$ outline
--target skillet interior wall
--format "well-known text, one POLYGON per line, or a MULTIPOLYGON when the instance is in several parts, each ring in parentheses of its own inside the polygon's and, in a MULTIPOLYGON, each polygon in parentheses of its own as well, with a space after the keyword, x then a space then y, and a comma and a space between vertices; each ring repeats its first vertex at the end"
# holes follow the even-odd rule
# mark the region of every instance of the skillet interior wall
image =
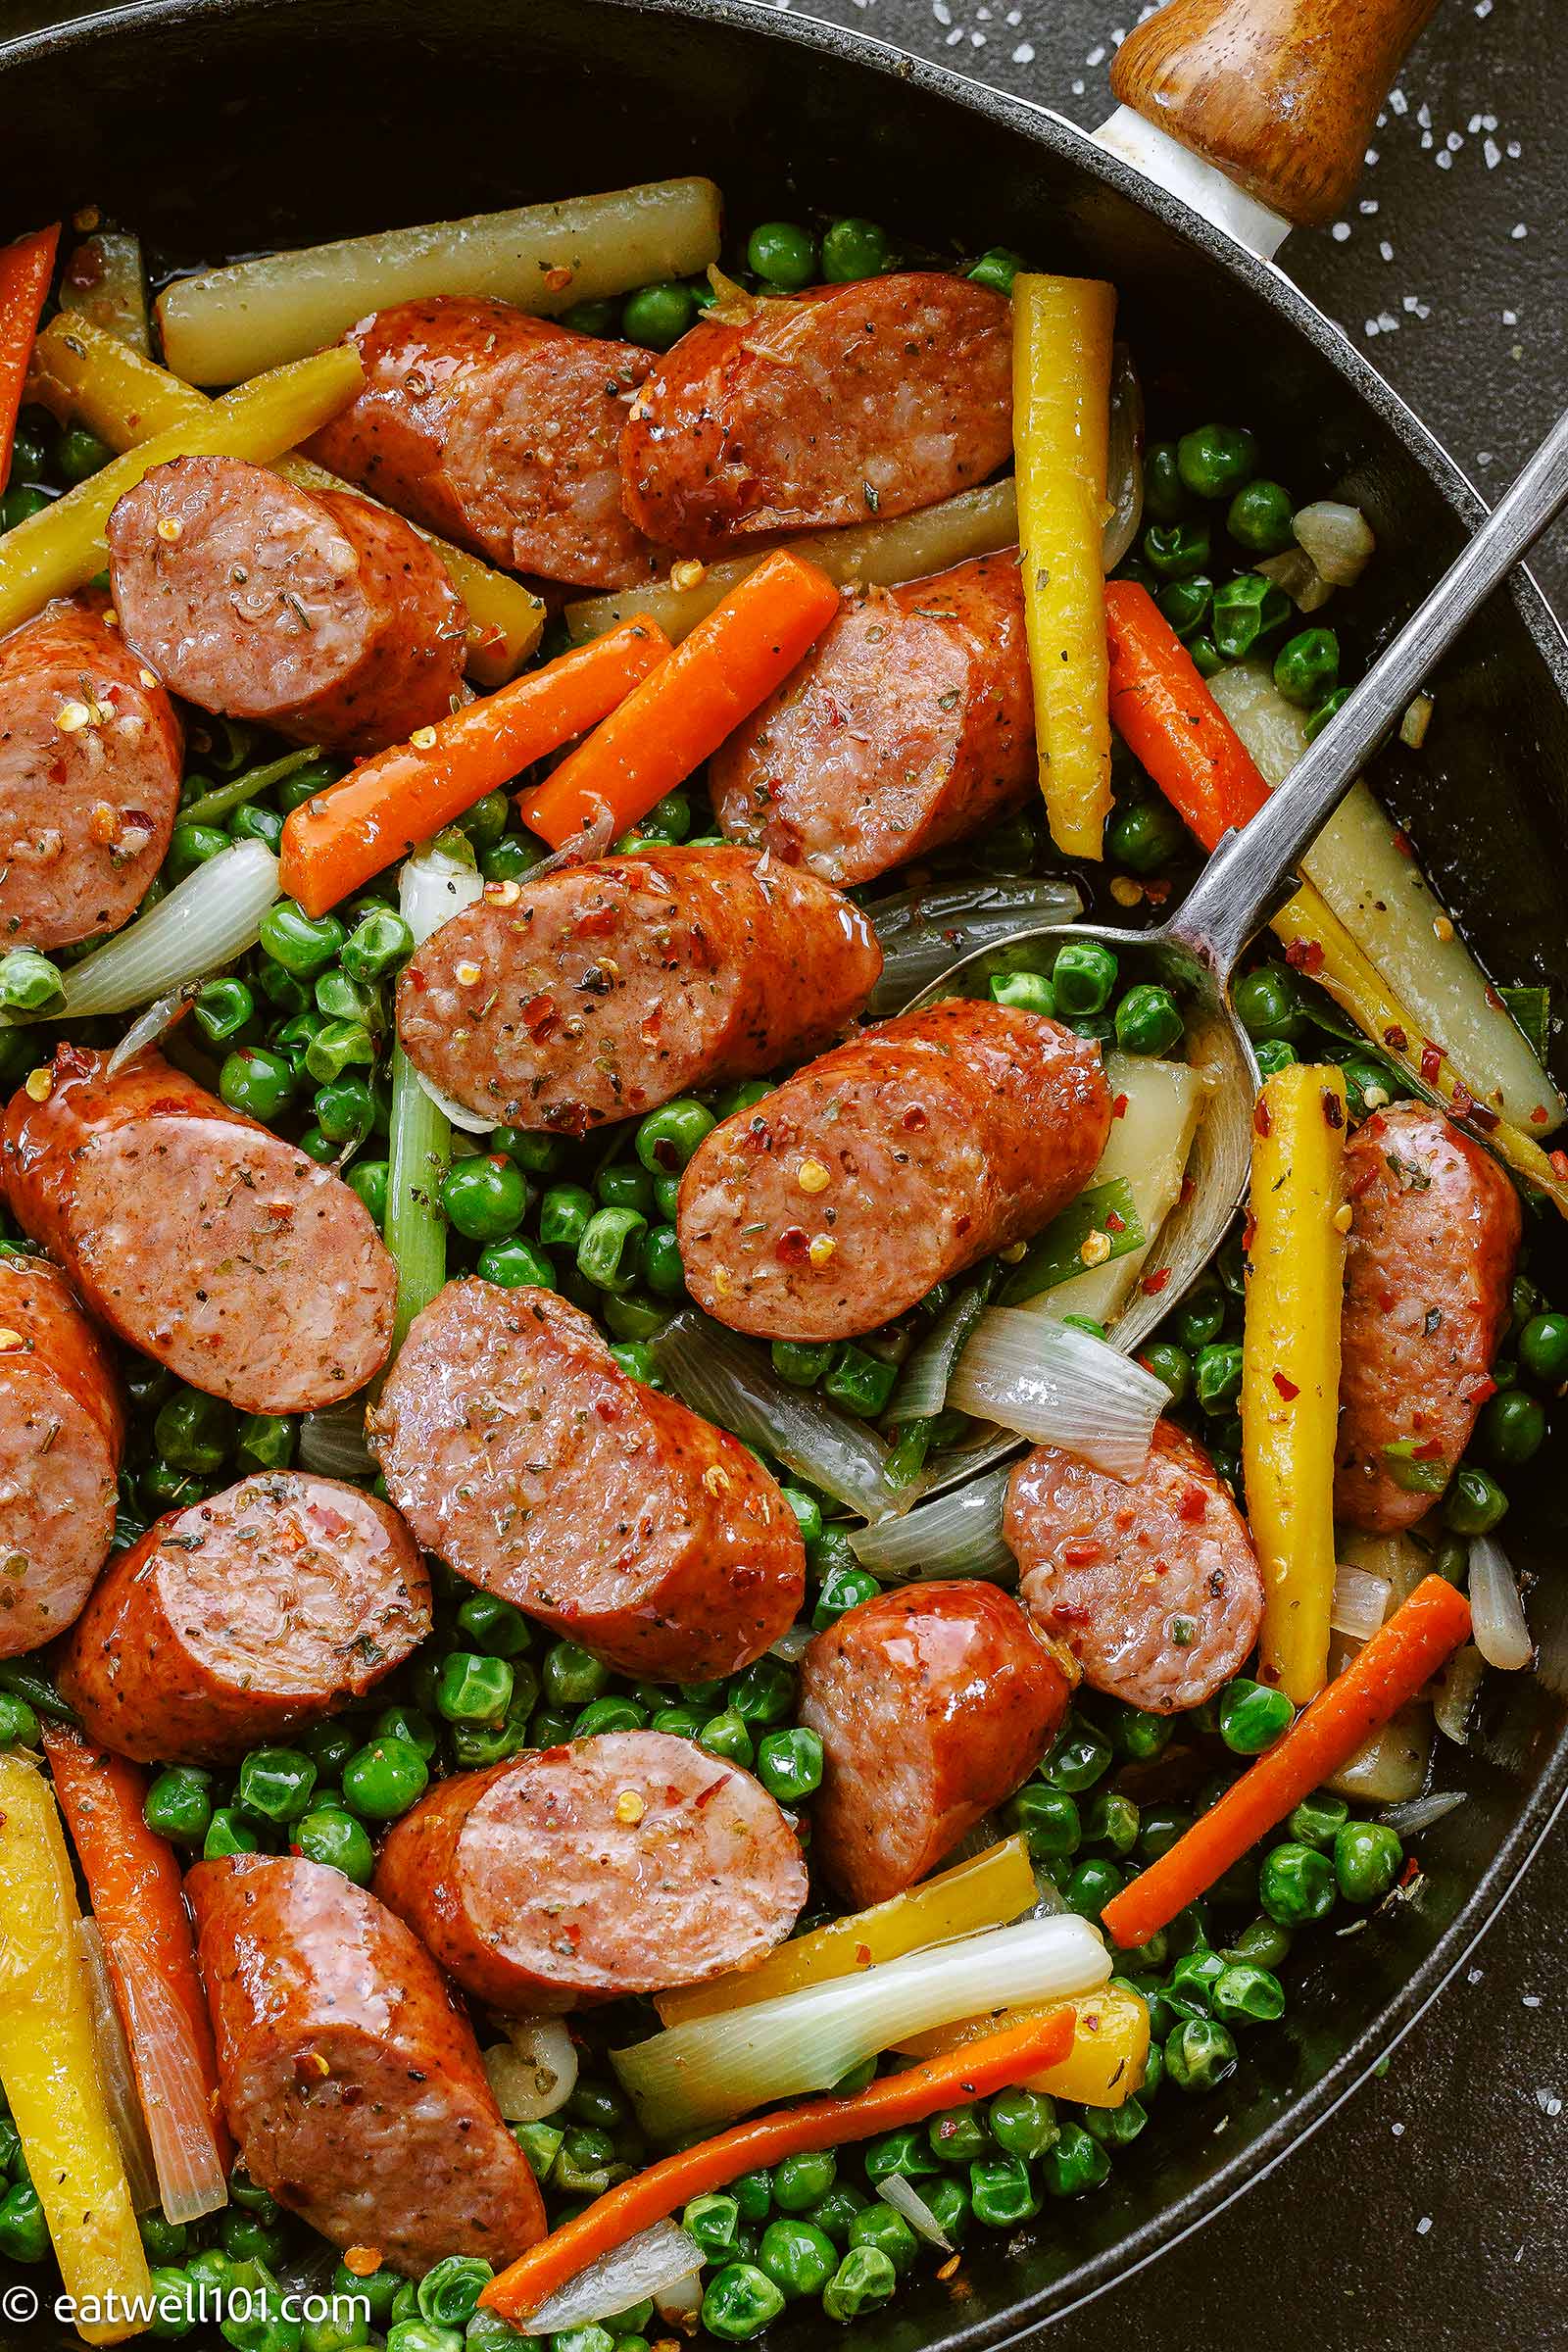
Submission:
MULTIPOLYGON (((1291 483, 1323 490, 1343 479, 1372 516, 1381 554, 1357 596, 1359 655, 1388 634, 1461 542, 1457 517, 1403 437, 1264 296, 1051 146, 1039 144, 982 91, 962 109, 911 74, 889 75, 836 34, 806 46, 788 24, 585 0, 236 0, 230 5, 133 8, 0 63, 0 221, 21 226, 90 200, 134 225, 171 265, 696 169, 718 178, 738 221, 810 205, 869 214, 933 248, 1008 242, 1050 265, 1112 277, 1155 414, 1237 416, 1260 428, 1267 458, 1291 483)), ((1470 1788, 1474 1799, 1428 1837, 1422 1893, 1292 1971, 1291 2024, 1249 2047, 1234 2082, 1191 2111, 1167 2103, 1100 2197, 1041 2216, 1031 2245, 1007 2257, 972 2241, 958 2296, 929 2279, 854 2333, 861 2352, 892 2352, 1006 2335, 1030 2298, 1042 2317, 1172 2234, 1177 2213, 1346 2056, 1425 1959, 1510 1830, 1563 1730, 1568 1623, 1550 1576, 1568 1512, 1544 1470, 1532 1496, 1522 1487, 1505 1534, 1517 1560, 1549 1568, 1533 1609, 1546 1650, 1546 1682, 1511 1678, 1466 1758, 1445 1751, 1442 1784, 1470 1788)), ((1568 861, 1568 712, 1516 607, 1498 597, 1444 669, 1428 752, 1381 779, 1493 968, 1568 991, 1563 897, 1568 861)), ((1568 1294, 1564 1252, 1544 1233, 1537 1252, 1559 1299, 1568 1294)), ((74 2332, 41 2320, 24 2332, 28 2346, 75 2343, 74 2332)), ((818 2340, 808 2315, 769 2333, 783 2347, 818 2340)))

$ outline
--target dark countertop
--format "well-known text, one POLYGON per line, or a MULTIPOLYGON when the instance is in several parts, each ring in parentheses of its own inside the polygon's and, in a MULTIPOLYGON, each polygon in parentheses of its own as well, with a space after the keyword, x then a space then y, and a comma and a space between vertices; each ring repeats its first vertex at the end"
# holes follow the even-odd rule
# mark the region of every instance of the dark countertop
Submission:
MULTIPOLYGON (((1560 1991, 1562 1947, 1568 1932, 1568 1826, 1560 1822, 1511 1906, 1376 2080, 1262 2183, 1184 2246, 1054 2330, 1081 2352, 1256 2352, 1260 2341, 1329 2352, 1378 2352, 1400 2342, 1477 2352, 1542 2352, 1566 2340, 1562 2282, 1568 2259, 1568 2011, 1560 1991)), ((1568 396, 1568 139, 1561 126, 1560 0, 1448 0, 1400 75, 1401 106, 1387 111, 1358 198, 1335 230, 1292 238, 1279 257, 1305 291, 1334 315, 1494 500, 1568 396)), ((1109 112, 1108 60, 1117 31, 1151 11, 1113 0, 811 0, 809 11, 1042 102, 1091 127, 1109 112)), ((1568 612, 1568 527, 1560 526, 1536 563, 1538 578, 1568 612)))

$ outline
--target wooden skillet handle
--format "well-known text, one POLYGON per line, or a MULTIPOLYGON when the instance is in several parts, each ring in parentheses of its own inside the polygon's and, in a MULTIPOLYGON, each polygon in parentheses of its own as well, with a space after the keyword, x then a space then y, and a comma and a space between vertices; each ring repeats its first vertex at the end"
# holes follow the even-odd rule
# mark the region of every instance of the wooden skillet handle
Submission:
POLYGON ((1258 201, 1297 225, 1320 224, 1336 217, 1355 186, 1376 116, 1410 46, 1434 15, 1439 0, 1173 0, 1128 35, 1115 58, 1110 82, 1119 101, 1208 162, 1258 201))

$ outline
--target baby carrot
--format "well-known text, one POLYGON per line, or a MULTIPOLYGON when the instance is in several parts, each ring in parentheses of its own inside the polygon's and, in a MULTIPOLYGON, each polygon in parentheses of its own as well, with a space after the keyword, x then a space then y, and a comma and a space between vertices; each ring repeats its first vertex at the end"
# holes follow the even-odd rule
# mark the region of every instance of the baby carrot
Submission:
POLYGON ((0 483, 4 482, 10 466, 16 425, 41 312, 51 281, 60 229, 58 221, 0 249, 0 483))
POLYGON ((1176 634, 1147 590, 1135 582, 1111 581, 1104 590, 1110 671, 1110 714, 1119 734, 1206 850, 1213 850, 1225 830, 1245 824, 1269 797, 1267 785, 1176 634))

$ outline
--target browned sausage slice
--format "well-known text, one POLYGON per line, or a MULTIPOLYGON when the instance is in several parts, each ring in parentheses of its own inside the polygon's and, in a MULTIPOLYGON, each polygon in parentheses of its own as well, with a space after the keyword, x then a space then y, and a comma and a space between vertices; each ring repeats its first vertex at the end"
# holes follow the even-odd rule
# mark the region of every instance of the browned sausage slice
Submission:
POLYGON ((772 1339, 832 1341, 876 1328, 986 1254, 1032 1236, 1084 1188, 1104 1146, 1112 1108, 1098 1048, 1050 1019, 987 1003, 958 1001, 888 1021, 820 1058, 711 1131, 688 1163, 679 1192, 678 1229, 688 1287, 707 1311, 733 1328, 772 1339))
POLYGON ((366 368, 365 388, 309 445, 320 462, 430 528, 472 547, 507 567, 584 587, 620 588, 653 577, 659 561, 622 510, 616 448, 631 395, 649 371, 650 355, 636 346, 588 336, 495 301, 438 297, 382 310, 350 333, 366 368))
POLYGON ((1037 1446, 1012 1472, 1003 1530, 1023 1570, 1021 1593, 1037 1624, 1071 1650, 1090 1686, 1150 1712, 1169 1713, 1200 1704, 1237 1673, 1256 1641, 1263 1605, 1262 1582, 1247 1526, 1204 1453, 1173 1425, 1160 1421, 1145 1470, 1128 1483, 1050 1446, 1037 1446))
POLYGON ((197 456, 155 466, 113 508, 108 528, 113 592, 126 641, 172 690, 208 710, 265 723, 294 741, 368 755, 450 714, 461 690, 465 646, 464 611, 438 557, 403 517, 350 494, 314 494, 262 467, 228 458, 197 456))
POLYGON ((41 1101, 31 1091, 38 1073, 11 1099, 0 1143, 0 1167, 13 1212, 24 1230, 63 1264, 89 1309, 126 1340, 193 1385, 249 1411, 281 1414, 316 1408, 355 1394, 384 1362, 390 1343, 397 1275, 367 1209, 348 1186, 281 1138, 230 1109, 150 1052, 109 1078, 105 1056, 64 1045, 58 1048, 41 1101))
POLYGON ((789 1934, 806 1900, 808 1881, 799 1842, 777 1804, 751 1775, 681 1737, 643 1730, 603 1735, 442 1781, 391 1831, 382 1848, 374 1887, 465 1989, 502 2011, 564 2011, 586 2001, 658 1991, 752 1966, 789 1934))
POLYGON ((472 2032, 420 1943, 377 1898, 332 1867, 298 1858, 247 1854, 197 1863, 185 1881, 197 1923, 199 1958, 214 2024, 220 2092, 229 2126, 249 2176, 335 2246, 377 2248, 384 2263, 417 2277, 449 2253, 481 2256, 498 2267, 545 2234, 545 2216, 532 2170, 494 2105, 472 2032))
POLYGON ((319 1719, 368 1691, 416 1648, 431 1631, 429 1582, 414 1540, 392 1509, 354 1487, 302 1472, 262 1473, 161 1520, 110 1565, 77 1622, 62 1662, 61 1683, 94 1741, 145 1761, 224 1761, 319 1719))
POLYGON ((45 950, 116 931, 135 912, 167 852, 180 796, 181 733, 167 694, 90 604, 56 605, 0 642, 0 952, 18 942, 45 950))
POLYGON ((847 888, 971 834, 1023 800, 1037 785, 1038 766, 1016 550, 981 559, 908 587, 848 591, 839 616, 785 684, 730 737, 710 764, 710 785, 718 825, 730 839, 755 844, 847 888))
POLYGON ((824 1752, 823 1781, 812 1809, 813 1851, 840 1891, 862 1908, 898 1893, 931 1870, 986 1812, 1011 1794, 1037 1764, 1060 1724, 1070 1694, 1068 1678, 1014 1599, 988 1583, 956 1581, 882 1592, 848 1611, 809 1643, 803 1659, 801 1720, 820 1736, 824 1752))
POLYGON ((981 481, 1006 460, 1011 451, 1011 338, 1007 299, 966 278, 935 272, 906 272, 747 305, 745 317, 698 323, 662 361, 634 405, 619 447, 626 513, 646 535, 687 555, 708 556, 727 540, 763 533, 848 524, 903 514, 981 481))
POLYGON ((1342 1337, 1341 1417, 1335 1502, 1339 1517, 1379 1535, 1407 1529, 1432 1506, 1433 1486, 1446 1483, 1469 1441, 1482 1402, 1492 1392, 1490 1369, 1508 1320, 1510 1287, 1521 1235, 1521 1208, 1514 1189, 1495 1161, 1438 1109, 1413 1102, 1376 1112, 1358 1127, 1348 1149, 1348 1188, 1352 1206, 1342 1337), (1390 1465, 1405 1454, 1419 1486, 1400 1485, 1390 1465))
POLYGON ((760 1655, 794 1620, 804 1595, 804 1550, 794 1515, 775 1483, 734 1439, 620 1370, 591 1319, 552 1293, 468 1279, 450 1284, 414 1322, 368 1425, 390 1494, 421 1544, 472 1584, 501 1595, 630 1675, 688 1682, 731 1673, 760 1655))
POLYGON ((483 900, 442 925, 412 957, 398 984, 400 1041, 418 1069, 470 1109, 505 1123, 580 1134, 605 1121, 638 1114, 685 1091, 757 1075, 823 1048, 862 1005, 881 969, 881 953, 866 918, 834 890, 738 850, 674 849, 558 870, 539 882, 492 886, 483 900))
POLYGON ((102 1345, 57 1269, 37 1257, 19 1254, 0 1258, 0 1656, 21 1653, 54 1638, 77 1617, 114 1539, 118 1468, 125 1435, 119 1385, 102 1345))

